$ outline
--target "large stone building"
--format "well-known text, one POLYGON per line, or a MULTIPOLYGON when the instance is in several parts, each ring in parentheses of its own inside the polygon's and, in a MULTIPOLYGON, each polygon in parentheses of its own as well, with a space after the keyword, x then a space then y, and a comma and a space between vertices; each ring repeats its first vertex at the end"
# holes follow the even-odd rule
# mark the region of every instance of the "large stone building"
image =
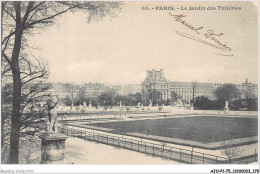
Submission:
MULTIPOLYGON (((181 98, 182 100, 187 101, 191 100, 193 97, 193 90, 194 92, 194 97, 201 96, 205 96, 209 98, 210 99, 214 99, 214 90, 223 85, 224 84, 216 83, 210 83, 188 82, 173 82, 166 79, 164 75, 164 70, 162 69, 158 71, 154 69, 150 70, 146 70, 146 76, 145 80, 141 83, 141 92, 144 99, 146 99, 146 97, 150 92, 155 91, 159 91, 161 94, 161 99, 162 101, 166 101, 171 99, 171 93, 174 92, 178 94, 181 98)), ((257 97, 258 93, 258 86, 259 85, 250 83, 246 80, 246 82, 241 84, 236 84, 237 90, 238 88, 241 93, 242 97, 248 96, 248 93, 252 97, 257 97)))
POLYGON ((106 88, 106 86, 104 84, 100 83, 87 83, 82 86, 83 94, 84 95, 89 98, 95 98, 99 96, 100 95, 105 92, 106 88))
POLYGON ((60 99, 64 99, 66 97, 72 97, 73 95, 74 99, 76 96, 77 98, 79 94, 79 90, 77 89, 67 89, 65 88, 63 83, 53 83, 52 86, 53 87, 49 90, 48 91, 51 95, 55 95, 60 99))
POLYGON ((97 97, 106 91, 108 91, 111 89, 115 91, 116 95, 123 95, 134 94, 139 92, 140 94, 141 90, 141 86, 140 84, 136 84, 120 85, 115 85, 105 86, 104 84, 100 83, 87 83, 89 84, 84 84, 82 87, 85 96, 91 98, 95 98, 97 97))
POLYGON ((117 85, 109 86, 113 89, 114 89, 117 95, 125 95, 132 94, 141 93, 141 85, 139 84, 128 84, 126 85, 117 85))
POLYGON ((165 78, 164 73, 162 68, 160 71, 156 71, 154 68, 152 71, 147 70, 146 73, 146 77, 144 81, 144 82, 141 83, 141 92, 143 97, 147 96, 148 94, 154 90, 154 91, 158 91, 162 93, 161 94, 162 100, 166 100, 171 97, 170 96, 169 81, 165 78))
POLYGON ((141 93, 141 85, 139 84, 118 85, 106 86, 105 84, 101 83, 86 83, 82 85, 78 85, 67 83, 53 83, 51 89, 47 92, 53 95, 56 95, 59 99, 63 99, 67 97, 72 97, 72 91, 73 93, 73 98, 75 98, 79 96, 80 95, 84 95, 84 97, 89 98, 96 98, 102 94, 103 93, 110 90, 111 89, 115 91, 116 95, 125 95, 132 94, 141 93), (73 86, 73 90, 67 87, 69 86, 73 86))

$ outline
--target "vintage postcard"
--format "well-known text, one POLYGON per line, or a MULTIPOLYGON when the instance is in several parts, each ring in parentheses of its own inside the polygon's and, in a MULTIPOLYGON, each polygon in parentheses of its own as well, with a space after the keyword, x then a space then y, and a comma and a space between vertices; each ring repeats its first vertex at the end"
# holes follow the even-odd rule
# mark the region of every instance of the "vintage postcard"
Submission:
MULTIPOLYGON (((206 173, 259 173, 258 166, 258 1, 192 1, 169 1, 163 2, 147 1, 1 1, 1 8, 1 127, 1 173, 69 173, 83 173, 93 165, 106 165, 103 171, 97 166, 90 172, 115 172, 109 165, 146 165, 146 172, 167 172, 167 167, 180 169, 178 173, 193 173, 196 169, 206 173), (153 165, 167 165, 161 170, 153 165), (56 164, 63 164, 63 166, 55 168, 56 164), (13 166, 7 164, 27 164, 13 166), (188 164, 191 170, 187 169, 188 164)), ((135 172, 135 167, 121 167, 120 172, 135 172)))

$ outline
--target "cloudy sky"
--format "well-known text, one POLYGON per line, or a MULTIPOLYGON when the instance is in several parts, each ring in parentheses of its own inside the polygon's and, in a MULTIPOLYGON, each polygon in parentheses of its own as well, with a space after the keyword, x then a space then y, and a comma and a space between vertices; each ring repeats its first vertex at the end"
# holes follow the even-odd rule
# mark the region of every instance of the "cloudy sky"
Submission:
POLYGON ((101 82, 107 84, 121 84, 140 83, 145 79, 146 70, 157 69, 164 69, 165 75, 168 80, 175 81, 191 81, 196 80, 200 82, 240 83, 244 82, 246 78, 253 83, 257 83, 258 76, 257 39, 257 8, 253 3, 247 2, 204 2, 200 3, 182 2, 143 2, 127 2, 123 7, 122 11, 114 18, 106 18, 105 20, 98 22, 87 23, 87 13, 69 13, 57 19, 57 23, 30 40, 32 45, 39 47, 41 51, 36 54, 49 61, 50 75, 50 80, 57 82, 75 82, 80 84, 91 82, 101 82), (217 44, 202 34, 212 29, 215 33, 224 33, 216 38, 220 41, 224 43, 231 48, 231 52, 223 51, 197 41, 178 35, 176 31, 182 32, 196 37, 212 44, 217 44), (190 8, 189 6, 197 7, 202 6, 206 8, 209 6, 214 7, 220 6, 241 7, 241 10, 180 10, 181 6, 190 8), (187 15, 182 20, 195 27, 203 27, 199 34, 176 21, 174 17, 169 15, 169 11, 173 15, 187 15), (173 11, 161 10, 153 10, 157 6, 172 6, 176 9, 173 11), (141 10, 143 6, 148 6, 151 10, 141 10), (228 55, 232 54, 234 56, 221 56, 216 54, 228 55))

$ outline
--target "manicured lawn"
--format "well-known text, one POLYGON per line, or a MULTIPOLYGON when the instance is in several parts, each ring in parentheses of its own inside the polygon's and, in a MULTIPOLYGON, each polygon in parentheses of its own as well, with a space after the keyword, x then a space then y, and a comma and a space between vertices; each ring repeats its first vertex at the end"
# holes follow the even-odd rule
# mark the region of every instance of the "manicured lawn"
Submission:
POLYGON ((147 134, 159 136, 175 138, 194 141, 198 141, 204 143, 216 142, 231 139, 244 138, 246 137, 257 136, 257 118, 220 117, 208 116, 199 116, 195 117, 190 117, 158 119, 121 122, 101 123, 91 125, 94 126, 107 128, 114 129, 113 133, 138 133, 147 134))

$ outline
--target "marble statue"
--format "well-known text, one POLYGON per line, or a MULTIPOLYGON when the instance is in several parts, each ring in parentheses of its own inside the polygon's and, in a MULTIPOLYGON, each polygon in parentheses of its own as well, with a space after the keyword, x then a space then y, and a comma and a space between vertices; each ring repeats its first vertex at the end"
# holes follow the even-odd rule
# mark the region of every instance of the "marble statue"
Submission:
POLYGON ((230 114, 229 113, 228 101, 226 100, 225 104, 224 113, 226 115, 230 114))
POLYGON ((58 124, 57 109, 57 100, 56 96, 51 96, 46 102, 47 111, 48 121, 48 132, 49 134, 53 134, 58 133, 57 122, 58 124))
POLYGON ((228 104, 229 104, 227 100, 226 99, 225 105, 225 109, 228 109, 228 104))
POLYGON ((86 106, 86 102, 84 100, 83 105, 84 109, 86 106))
POLYGON ((149 107, 152 107, 152 102, 150 98, 149 103, 149 107))

